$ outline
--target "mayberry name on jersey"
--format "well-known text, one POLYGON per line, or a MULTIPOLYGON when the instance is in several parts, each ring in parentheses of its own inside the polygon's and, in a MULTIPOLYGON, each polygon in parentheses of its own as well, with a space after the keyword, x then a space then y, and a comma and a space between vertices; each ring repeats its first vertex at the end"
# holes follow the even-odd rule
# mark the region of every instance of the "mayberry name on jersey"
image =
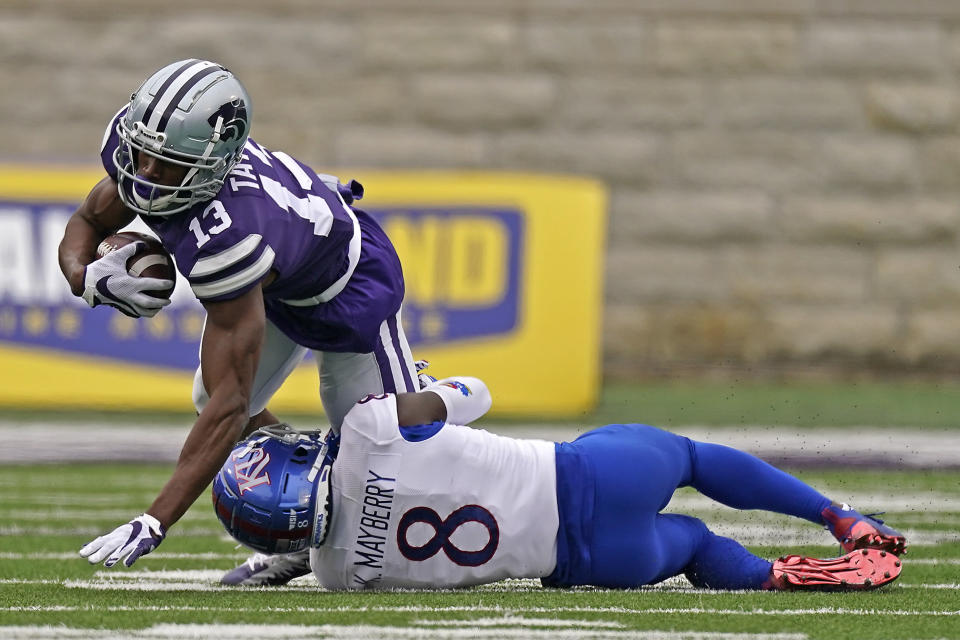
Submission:
POLYGON ((352 565, 356 567, 353 578, 354 583, 360 586, 366 586, 375 583, 382 577, 383 561, 387 539, 386 532, 388 531, 394 497, 395 478, 382 476, 369 468, 365 487, 363 503, 354 552, 356 557, 352 565))

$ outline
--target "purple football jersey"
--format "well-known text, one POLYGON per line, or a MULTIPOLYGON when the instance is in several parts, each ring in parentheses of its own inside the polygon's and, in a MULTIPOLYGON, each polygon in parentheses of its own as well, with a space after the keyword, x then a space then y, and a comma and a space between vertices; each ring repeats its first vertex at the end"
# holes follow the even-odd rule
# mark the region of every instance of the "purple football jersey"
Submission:
MULTIPOLYGON (((226 301, 241 296, 273 273, 275 278, 263 291, 267 317, 299 345, 327 351, 371 352, 381 323, 399 309, 403 294, 402 270, 393 247, 377 223, 365 212, 351 208, 352 199, 362 197, 362 187, 354 182, 343 186, 333 176, 320 175, 285 153, 270 151, 248 138, 242 158, 226 178, 216 198, 167 217, 141 216, 175 258, 177 268, 187 279, 200 302, 226 301)), ((112 158, 119 142, 115 126, 126 110, 119 111, 106 131, 100 154, 105 170, 116 181, 118 175, 112 158)))

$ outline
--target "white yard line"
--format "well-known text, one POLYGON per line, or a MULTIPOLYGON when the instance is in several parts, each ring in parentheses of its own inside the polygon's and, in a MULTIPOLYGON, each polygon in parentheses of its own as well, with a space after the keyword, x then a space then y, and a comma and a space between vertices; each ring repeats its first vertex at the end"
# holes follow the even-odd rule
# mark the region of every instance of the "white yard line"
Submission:
MULTIPOLYGON (((258 611, 274 613, 312 613, 323 614, 346 613, 452 613, 456 612, 517 614, 600 613, 635 615, 663 614, 674 615, 709 614, 732 616, 751 616, 755 615, 792 617, 812 615, 851 616, 882 616, 911 617, 915 616, 960 617, 960 610, 916 609, 878 609, 834 607, 780 609, 737 609, 702 607, 652 608, 608 607, 537 607, 486 605, 433 607, 414 605, 399 606, 278 607, 258 607, 258 611)), ((99 605, 71 606, 49 605, 0 607, 0 612, 75 612, 92 611, 115 612, 203 612, 214 613, 235 611, 235 607, 126 605, 105 606, 99 605)))
MULTIPOLYGON (((785 523, 781 526, 769 525, 711 523, 707 517, 706 523, 711 531, 719 535, 732 538, 747 546, 768 546, 772 545, 792 547, 814 545, 832 545, 836 544, 830 534, 814 526, 807 525, 795 526, 785 523)), ((960 542, 960 532, 948 531, 930 531, 911 529, 901 529, 911 547, 928 547, 948 543, 960 542)))
MULTIPOLYGON (((885 510, 887 518, 897 517, 898 521, 922 524, 960 525, 960 492, 924 491, 901 492, 891 496, 877 492, 855 491, 818 486, 818 489, 834 498, 848 503, 867 513, 874 509, 885 510)), ((0 510, 0 518, 36 520, 49 519, 81 519, 127 517, 130 509, 115 506, 152 498, 152 493, 139 493, 131 497, 124 496, 12 495, 8 491, 1 500, 6 506, 0 510)), ((777 514, 758 511, 741 511, 721 504, 691 489, 681 489, 675 494, 666 510, 689 511, 734 517, 742 517, 776 519, 784 517, 777 514)))
MULTIPOLYGON (((223 572, 218 570, 120 571, 107 570, 95 572, 95 580, 21 579, 17 578, 0 579, 0 585, 30 585, 45 584, 58 585, 71 589, 110 590, 154 592, 168 591, 247 592, 258 588, 219 585, 219 580, 223 572)), ((676 576, 653 586, 642 587, 640 591, 663 592, 690 592, 701 596, 728 595, 731 591, 695 588, 683 576, 676 576)), ((539 579, 513 579, 474 588, 479 593, 519 593, 541 591, 539 579)), ((272 592, 302 592, 319 594, 326 591, 317 585, 312 576, 303 576, 282 587, 271 587, 258 589, 272 592)), ((893 588, 952 590, 960 588, 959 583, 897 583, 893 588)), ((618 590, 584 587, 580 589, 592 592, 613 592, 618 590)), ((462 590, 438 589, 431 593, 457 592, 462 594, 462 590)), ((418 592, 412 589, 398 589, 397 592, 418 592)), ((756 592, 757 596, 765 596, 774 592, 756 592)))
MULTIPOLYGON (((33 509, 0 509, 0 519, 8 521, 14 520, 21 521, 42 521, 113 520, 128 521, 131 516, 131 509, 99 509, 94 507, 82 510, 66 509, 37 510, 33 509)), ((188 513, 177 522, 204 521, 209 521, 209 514, 198 511, 188 513)))
MULTIPOLYGON (((795 525, 786 523, 752 524, 715 523, 705 518, 710 529, 719 535, 733 538, 748 546, 830 546, 835 544, 831 536, 821 528, 798 521, 795 525)), ((30 526, 14 524, 0 526, 0 537, 43 536, 81 536, 94 537, 103 533, 103 527, 89 526, 69 526, 59 527, 47 525, 30 526)), ((915 548, 936 546, 940 544, 960 542, 960 532, 948 531, 928 531, 912 529, 902 529, 910 546, 915 548)), ((226 535, 223 529, 203 526, 186 526, 175 529, 178 536, 217 537, 226 535)))
POLYGON ((123 505, 140 500, 148 500, 154 498, 154 494, 142 491, 133 495, 114 492, 103 495, 42 494, 33 492, 35 487, 31 487, 29 492, 24 492, 19 495, 12 495, 8 492, 3 497, 3 502, 11 505, 21 503, 25 503, 30 506, 35 507, 46 505, 53 507, 75 507, 84 505, 93 508, 107 508, 119 505, 123 505))
POLYGON ((529 627, 573 627, 596 628, 623 628, 624 624, 613 621, 582 620, 547 618, 532 618, 510 615, 505 615, 500 617, 463 619, 455 620, 441 620, 419 619, 411 621, 411 625, 437 627, 460 627, 464 626, 479 627, 499 627, 506 626, 529 627))
MULTIPOLYGON (((845 460, 849 464, 860 463, 887 464, 902 468, 960 468, 960 430, 932 428, 920 429, 856 427, 803 429, 787 426, 700 427, 692 426, 671 429, 695 439, 723 444, 745 450, 779 463, 794 461, 820 464, 831 459, 845 460)), ((0 423, 0 438, 6 445, 0 452, 0 463, 118 460, 171 462, 176 460, 190 424, 179 424, 154 426, 134 425, 106 426, 100 423, 80 421, 72 424, 4 418, 0 423)), ((494 425, 489 430, 516 437, 531 437, 552 440, 572 440, 586 430, 576 426, 494 425)))
MULTIPOLYGON (((28 537, 45 536, 97 536, 104 533, 101 527, 90 526, 68 527, 58 527, 45 525, 33 526, 11 525, 0 525, 0 536, 11 536, 15 537, 22 536, 28 537)), ((225 533, 225 529, 209 527, 185 527, 181 530, 178 526, 176 530, 180 536, 218 536, 225 533)))
POLYGON ((263 638, 269 640, 301 640, 305 638, 324 638, 336 640, 365 640, 414 639, 425 638, 434 640, 491 639, 509 638, 514 640, 531 639, 577 640, 586 637, 597 640, 804 640, 807 635, 794 633, 739 633, 653 630, 614 630, 598 629, 591 626, 578 629, 484 628, 472 626, 468 620, 458 628, 399 627, 364 625, 325 625, 317 626, 295 625, 215 625, 193 624, 159 624, 147 629, 114 631, 52 627, 0 627, 3 637, 20 640, 55 640, 62 638, 81 640, 100 638, 135 638, 139 640, 207 640, 212 637, 249 638, 263 638))
POLYGON ((960 589, 960 583, 942 583, 920 584, 901 583, 898 587, 903 588, 932 589, 956 590, 960 589))

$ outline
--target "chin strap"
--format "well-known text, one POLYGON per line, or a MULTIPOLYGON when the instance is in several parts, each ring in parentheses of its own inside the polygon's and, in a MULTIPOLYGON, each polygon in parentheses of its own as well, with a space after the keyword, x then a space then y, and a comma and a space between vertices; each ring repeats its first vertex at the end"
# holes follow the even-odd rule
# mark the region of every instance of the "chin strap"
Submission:
POLYGON ((339 439, 331 430, 326 436, 312 468, 308 475, 308 481, 314 482, 316 486, 316 493, 314 505, 314 519, 310 543, 310 548, 319 548, 326 540, 332 516, 332 499, 331 492, 333 463, 338 449, 339 439))

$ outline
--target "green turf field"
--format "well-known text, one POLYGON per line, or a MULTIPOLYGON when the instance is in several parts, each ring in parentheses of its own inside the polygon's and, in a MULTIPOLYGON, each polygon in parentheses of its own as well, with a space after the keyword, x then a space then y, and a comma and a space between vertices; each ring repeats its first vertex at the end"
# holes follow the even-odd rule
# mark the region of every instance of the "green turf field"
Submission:
MULTIPOLYGON (((699 639, 822 638, 960 638, 960 472, 799 472, 800 476, 834 496, 854 495, 867 508, 888 504, 887 520, 906 532, 912 545, 899 582, 877 592, 848 594, 711 592, 692 590, 682 578, 632 592, 592 589, 544 590, 534 581, 510 581, 463 591, 340 594, 321 591, 306 577, 286 587, 263 590, 218 587, 218 576, 246 557, 224 534, 206 498, 202 499, 171 532, 161 547, 129 569, 91 566, 74 554, 81 544, 142 511, 169 474, 170 465, 116 465, 0 466, 0 638, 84 638, 93 637, 194 638, 258 637, 265 638, 695 638, 699 639)), ((836 550, 827 533, 815 526, 776 515, 744 513, 713 505, 685 489, 668 508, 700 516, 720 533, 737 536, 766 557, 799 550, 831 556, 836 550)))

